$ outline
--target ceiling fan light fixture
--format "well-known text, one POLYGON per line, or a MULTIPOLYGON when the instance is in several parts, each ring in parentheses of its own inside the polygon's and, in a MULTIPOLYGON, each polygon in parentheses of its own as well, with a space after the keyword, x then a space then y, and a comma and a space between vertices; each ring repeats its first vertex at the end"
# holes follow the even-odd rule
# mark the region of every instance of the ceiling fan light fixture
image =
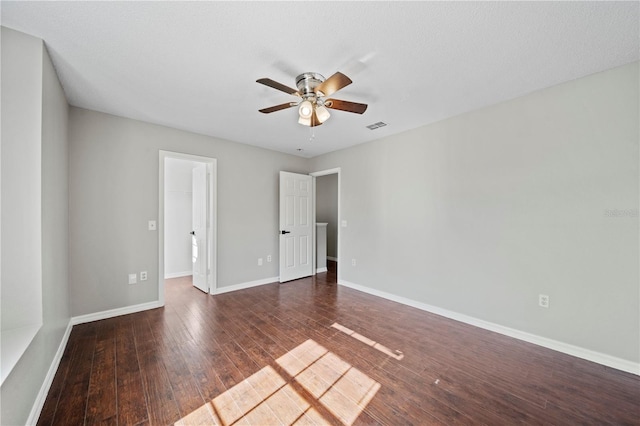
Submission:
POLYGON ((300 115, 298 122, 299 124, 311 127, 311 117, 305 118, 301 116, 300 115))
POLYGON ((299 113, 300 119, 305 119, 309 120, 312 114, 313 110, 313 105, 309 100, 305 100, 300 103, 299 109, 299 113))
POLYGON ((320 123, 324 123, 330 116, 330 114, 327 108, 323 106, 317 106, 316 108, 316 112, 317 118, 320 123))

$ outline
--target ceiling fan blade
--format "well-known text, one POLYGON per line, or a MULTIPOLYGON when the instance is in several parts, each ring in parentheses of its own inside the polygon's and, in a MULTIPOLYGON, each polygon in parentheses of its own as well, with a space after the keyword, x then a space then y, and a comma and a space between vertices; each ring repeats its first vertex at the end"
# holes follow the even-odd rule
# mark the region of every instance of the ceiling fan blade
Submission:
POLYGON ((256 81, 256 82, 292 95, 301 96, 299 92, 297 90, 284 85, 268 78, 262 78, 257 80, 256 81))
POLYGON ((366 110, 368 106, 367 104, 358 103, 354 102, 346 101, 335 99, 327 99, 324 104, 328 108, 350 112, 359 114, 363 114, 366 110))
POLYGON ((287 103, 278 105, 262 109, 258 111, 266 114, 274 112, 292 107, 297 105, 297 103, 293 102, 289 102, 287 103))
POLYGON ((320 96, 329 96, 341 89, 352 83, 351 79, 345 75, 339 72, 337 72, 322 83, 315 88, 315 92, 317 95, 320 91, 323 94, 320 96))

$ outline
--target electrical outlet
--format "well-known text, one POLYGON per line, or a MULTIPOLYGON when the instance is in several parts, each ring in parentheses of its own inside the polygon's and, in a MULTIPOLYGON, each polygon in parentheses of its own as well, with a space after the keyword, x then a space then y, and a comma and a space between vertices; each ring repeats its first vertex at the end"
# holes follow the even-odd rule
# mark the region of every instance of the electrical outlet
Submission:
POLYGON ((258 258, 258 266, 262 266, 263 264, 263 258, 258 258))
POLYGON ((352 266, 356 266, 356 259, 354 259, 356 258, 352 259, 352 266))
POLYGON ((128 277, 128 283, 131 284, 136 284, 137 282, 137 274, 133 273, 135 274, 129 274, 128 277))
POLYGON ((143 271, 141 272, 140 273, 140 281, 146 281, 148 279, 147 272, 148 271, 143 271))
POLYGON ((156 229, 156 221, 154 220, 149 220, 148 223, 148 230, 153 231, 157 230, 156 229))
POLYGON ((549 308, 550 298, 548 295, 540 294, 539 295, 539 306, 546 308, 549 308))
POLYGON ((272 262, 272 257, 273 256, 269 255, 267 257, 267 262, 272 262))

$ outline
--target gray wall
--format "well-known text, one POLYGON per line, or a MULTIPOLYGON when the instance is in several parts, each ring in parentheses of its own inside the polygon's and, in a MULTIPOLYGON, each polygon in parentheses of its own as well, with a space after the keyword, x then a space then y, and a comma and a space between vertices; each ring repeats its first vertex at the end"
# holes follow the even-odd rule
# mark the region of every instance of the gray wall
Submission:
POLYGON ((2 330, 22 328, 41 324, 42 314, 40 307, 42 278, 41 259, 41 202, 42 100, 43 40, 2 27, 2 231, 2 303, 1 308, 2 330))
MULTIPOLYGON (((28 117, 22 124, 30 130, 37 129, 41 154, 38 159, 24 158, 21 165, 29 170, 32 166, 38 170, 37 175, 42 184, 36 195, 41 199, 42 210, 39 203, 37 213, 41 218, 41 232, 38 236, 41 242, 38 248, 41 252, 41 263, 31 262, 31 268, 41 268, 42 319, 43 325, 0 389, 1 408, 0 415, 0 424, 9 425, 25 423, 61 342, 70 318, 68 282, 68 209, 67 140, 68 107, 63 91, 49 57, 40 40, 29 49, 21 42, 18 46, 25 55, 31 53, 34 46, 41 58, 39 64, 25 72, 39 74, 40 84, 38 84, 41 119, 34 121, 33 117, 28 117)), ((7 44, 30 36, 2 28, 2 49, 4 54, 7 44)), ((2 67, 3 90, 2 97, 4 122, 5 103, 10 101, 4 88, 5 83, 11 85, 16 81, 7 80, 10 74, 5 73, 5 67, 13 65, 3 60, 2 67)), ((3 203, 5 184, 21 187, 22 181, 7 182, 3 181, 3 203)), ((2 147, 9 143, 3 132, 2 147)), ((7 282, 3 279, 2 284, 3 296, 7 282)), ((3 228, 2 243, 6 242, 3 228)))
POLYGON ((159 149, 217 158, 217 214, 218 288, 278 276, 278 171, 307 172, 307 160, 293 156, 83 109, 70 108, 70 218, 73 225, 70 229, 70 273, 72 314, 76 316, 158 300, 158 231, 147 231, 147 221, 158 217, 159 167, 159 149), (134 285, 127 285, 127 274, 147 270, 150 280, 134 285), (257 258, 273 255, 273 262, 258 266, 257 258))
POLYGON ((327 256, 337 258, 338 254, 337 240, 338 224, 338 174, 329 174, 331 175, 320 176, 316 178, 316 222, 324 222, 328 223, 327 228, 327 256))
POLYGON ((355 268, 347 260, 340 267, 343 280, 484 320, 635 362, 640 361, 640 318, 638 226, 639 155, 638 62, 567 83, 388 138, 312 159, 312 171, 341 167, 341 212, 349 227, 341 229, 341 259, 358 259, 355 268), (550 309, 538 307, 538 293, 550 295, 550 309))

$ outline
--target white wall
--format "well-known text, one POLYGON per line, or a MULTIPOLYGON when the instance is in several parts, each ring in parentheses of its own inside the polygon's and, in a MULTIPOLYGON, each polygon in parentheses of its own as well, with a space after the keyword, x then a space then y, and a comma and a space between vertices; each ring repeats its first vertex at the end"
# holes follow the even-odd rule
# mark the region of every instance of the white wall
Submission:
POLYGON ((195 162, 181 159, 167 158, 165 164, 165 223, 164 246, 165 261, 164 266, 166 278, 191 275, 192 271, 191 247, 192 215, 192 172, 195 162))
POLYGON ((72 312, 74 316, 134 305, 158 300, 158 231, 147 231, 147 221, 158 217, 159 165, 159 149, 217 158, 217 281, 219 288, 278 276, 278 171, 307 172, 307 160, 298 157, 83 109, 70 108, 70 220, 73 225, 70 229, 70 271, 72 312), (147 270, 150 278, 135 285, 127 285, 127 274, 147 270), (258 266, 257 258, 273 255, 273 262, 258 266))
POLYGON ((2 331, 11 330, 42 323, 41 289, 42 283, 41 255, 42 251, 41 230, 41 186, 42 88, 43 44, 41 40, 3 27, 2 32, 2 199, 2 277, 2 331))
POLYGON ((327 222, 327 256, 337 258, 338 254, 337 240, 338 226, 338 173, 316 177, 316 222, 327 222))
POLYGON ((341 211, 349 226, 341 229, 341 258, 358 260, 355 268, 348 262, 341 266, 342 280, 507 327, 636 363, 640 361, 640 316, 638 227, 639 154, 638 62, 567 83, 388 138, 312 159, 312 171, 341 167, 341 211), (550 295, 550 309, 538 307, 538 293, 550 295), (629 212, 621 217, 608 213, 616 210, 629 212))
POLYGON ((36 401, 43 396, 39 393, 60 346, 70 319, 68 283, 68 210, 67 141, 68 106, 60 83, 42 41, 2 27, 2 206, 7 208, 2 210, 2 326, 21 324, 25 318, 9 318, 13 313, 24 314, 41 322, 42 326, 0 388, 1 409, 0 424, 25 424, 36 401), (16 290, 20 298, 10 298, 16 290), (15 199, 16 194, 25 198, 15 199))

